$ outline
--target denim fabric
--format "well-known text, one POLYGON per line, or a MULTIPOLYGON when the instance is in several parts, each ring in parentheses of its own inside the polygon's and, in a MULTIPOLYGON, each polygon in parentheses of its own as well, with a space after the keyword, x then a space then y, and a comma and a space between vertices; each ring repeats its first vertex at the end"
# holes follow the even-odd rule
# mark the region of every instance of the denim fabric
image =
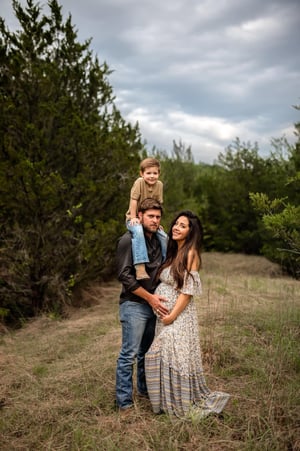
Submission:
POLYGON ((141 224, 130 225, 129 221, 126 224, 128 230, 131 232, 132 236, 132 248, 133 264, 135 265, 141 263, 145 263, 149 262, 149 259, 146 245, 144 235, 143 228, 141 224))
MULTIPOLYGON (((127 229, 131 232, 132 236, 132 247, 133 263, 134 265, 142 263, 148 263, 149 259, 146 245, 145 241, 143 228, 141 224, 131 225, 129 221, 126 222, 127 229)), ((167 240, 167 234, 160 228, 156 233, 159 240, 161 246, 163 262, 166 258, 167 240)))
POLYGON ((165 231, 161 229, 159 229, 156 233, 157 236, 160 242, 162 254, 162 261, 164 262, 166 258, 167 247, 168 237, 167 233, 165 231))
POLYGON ((148 350, 154 338, 156 318, 149 304, 141 304, 137 302, 129 301, 124 301, 120 306, 120 319, 122 327, 122 347, 117 361, 116 376, 116 400, 118 407, 123 408, 130 407, 133 403, 133 365, 137 360, 137 388, 139 393, 143 394, 147 394, 147 389, 145 377, 145 370, 144 366, 145 354, 148 350))

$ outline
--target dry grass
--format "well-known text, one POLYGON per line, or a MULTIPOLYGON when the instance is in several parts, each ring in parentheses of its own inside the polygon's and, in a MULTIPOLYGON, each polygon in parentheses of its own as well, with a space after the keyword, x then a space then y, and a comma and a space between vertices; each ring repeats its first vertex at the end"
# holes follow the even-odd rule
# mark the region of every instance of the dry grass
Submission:
POLYGON ((2 335, 0 353, 0 417, 1 451, 24 450, 147 450, 179 451, 198 450, 209 451, 241 450, 300 451, 299 377, 300 365, 299 340, 300 282, 281 276, 278 267, 261 258, 236 255, 205 254, 203 258, 204 267, 201 273, 204 291, 198 302, 202 349, 208 385, 213 389, 223 389, 233 396, 222 417, 212 416, 196 423, 173 420, 164 415, 153 416, 148 400, 136 399, 135 412, 125 419, 120 418, 114 407, 115 366, 120 344, 120 327, 118 319, 118 303, 119 285, 114 283, 101 287, 94 287, 85 294, 88 307, 70 311, 67 319, 61 320, 44 317, 33 321, 17 332, 2 335))

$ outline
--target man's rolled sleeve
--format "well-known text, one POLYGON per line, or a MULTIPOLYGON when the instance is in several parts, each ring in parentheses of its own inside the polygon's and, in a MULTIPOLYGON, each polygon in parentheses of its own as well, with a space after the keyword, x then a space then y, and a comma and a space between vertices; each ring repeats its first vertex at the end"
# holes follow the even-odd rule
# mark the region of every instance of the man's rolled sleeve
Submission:
POLYGON ((138 283, 133 272, 134 265, 133 265, 131 245, 131 236, 129 232, 120 238, 117 249, 117 275, 118 279, 122 284, 125 290, 131 292, 132 292, 141 286, 138 283))

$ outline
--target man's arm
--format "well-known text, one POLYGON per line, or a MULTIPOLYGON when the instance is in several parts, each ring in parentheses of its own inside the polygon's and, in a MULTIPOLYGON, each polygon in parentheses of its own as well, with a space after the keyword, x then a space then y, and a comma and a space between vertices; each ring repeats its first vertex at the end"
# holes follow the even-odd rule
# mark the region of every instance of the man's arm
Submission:
POLYGON ((149 292, 141 286, 135 277, 135 272, 133 268, 132 254, 131 249, 131 237, 130 233, 124 234, 119 241, 117 249, 117 269, 118 279, 123 285, 126 290, 132 292, 132 293, 148 302, 151 307, 156 311, 158 311, 162 314, 167 314, 168 310, 163 304, 165 298, 149 292))
POLYGON ((118 243, 117 250, 117 275, 118 279, 123 285, 126 291, 134 292, 139 286, 139 284, 135 277, 134 266, 133 266, 131 246, 131 236, 129 232, 121 237, 118 243))
POLYGON ((163 302, 168 301, 162 296, 160 296, 156 294, 152 294, 150 293, 142 287, 141 286, 132 292, 134 293, 134 294, 142 298, 147 301, 154 311, 155 310, 158 314, 163 315, 167 315, 170 311, 164 306, 163 302))

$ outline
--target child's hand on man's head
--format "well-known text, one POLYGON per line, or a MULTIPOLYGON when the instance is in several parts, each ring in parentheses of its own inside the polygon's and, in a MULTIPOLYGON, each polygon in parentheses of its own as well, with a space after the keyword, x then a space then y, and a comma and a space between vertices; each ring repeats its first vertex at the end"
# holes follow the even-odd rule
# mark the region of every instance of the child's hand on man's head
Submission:
POLYGON ((134 226, 135 225, 140 224, 140 222, 139 218, 132 218, 130 221, 130 225, 134 226))

